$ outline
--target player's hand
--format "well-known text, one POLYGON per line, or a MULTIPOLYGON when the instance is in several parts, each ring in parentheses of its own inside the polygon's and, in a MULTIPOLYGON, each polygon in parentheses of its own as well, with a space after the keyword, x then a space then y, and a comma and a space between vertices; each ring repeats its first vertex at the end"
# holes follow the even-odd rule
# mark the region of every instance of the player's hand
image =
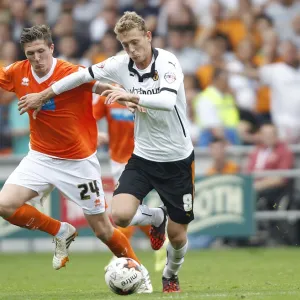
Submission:
POLYGON ((41 109, 44 103, 43 104, 43 99, 41 95, 38 93, 30 93, 32 94, 28 94, 22 97, 18 103, 18 110, 20 111, 20 115, 21 115, 30 110, 35 110, 33 114, 33 117, 35 120, 38 113, 41 109))
POLYGON ((103 132, 98 132, 97 145, 98 147, 104 144, 107 144, 109 142, 109 138, 107 133, 103 132))
POLYGON ((134 94, 128 93, 126 91, 116 90, 106 90, 100 95, 105 96, 106 96, 105 103, 106 104, 111 104, 117 101, 124 101, 131 102, 137 104, 138 104, 139 100, 139 98, 138 96, 134 94))
POLYGON ((130 112, 134 113, 136 109, 140 112, 141 112, 145 113, 146 111, 146 109, 145 108, 131 102, 125 102, 126 107, 127 107, 130 112))

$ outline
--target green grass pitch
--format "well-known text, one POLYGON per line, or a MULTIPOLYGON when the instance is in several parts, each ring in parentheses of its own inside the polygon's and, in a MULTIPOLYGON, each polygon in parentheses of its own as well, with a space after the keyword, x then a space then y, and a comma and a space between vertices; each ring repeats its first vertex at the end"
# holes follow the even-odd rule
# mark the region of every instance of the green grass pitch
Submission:
MULTIPOLYGON (((153 272, 154 256, 152 252, 138 252, 139 256, 150 271, 154 288, 154 293, 149 295, 134 295, 124 297, 127 299, 181 299, 192 300, 196 299, 211 300, 219 299, 224 300, 252 299, 259 300, 279 300, 300 299, 300 273, 299 262, 300 252, 298 248, 280 249, 247 249, 237 250, 233 249, 223 250, 189 251, 179 277, 181 283, 182 293, 178 294, 162 294, 161 289, 161 273, 153 272)), ((104 281, 104 273, 103 269, 110 257, 110 253, 71 253, 70 261, 66 268, 56 271, 52 269, 52 253, 43 254, 0 254, 0 299, 15 300, 34 300, 41 299, 45 300, 102 299, 106 300, 119 299, 125 296, 115 295, 109 291, 104 281)))

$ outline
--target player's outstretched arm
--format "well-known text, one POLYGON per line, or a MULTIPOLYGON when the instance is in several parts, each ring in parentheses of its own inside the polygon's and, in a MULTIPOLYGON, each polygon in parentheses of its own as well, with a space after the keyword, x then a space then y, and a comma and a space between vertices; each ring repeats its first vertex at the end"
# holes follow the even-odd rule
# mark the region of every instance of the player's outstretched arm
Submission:
POLYGON ((50 99, 57 95, 67 91, 75 88, 83 84, 94 80, 94 79, 89 72, 88 69, 84 69, 78 72, 74 73, 67 76, 55 83, 50 87, 39 93, 28 94, 22 97, 21 98, 18 104, 20 113, 21 115, 29 110, 34 109, 35 111, 33 115, 35 119, 37 114, 43 105, 50 99))
POLYGON ((133 103, 142 107, 158 110, 162 110, 169 111, 173 110, 176 103, 177 93, 171 92, 166 90, 154 95, 144 95, 146 94, 139 95, 130 93, 123 91, 107 90, 101 94, 106 97, 105 104, 111 104, 117 101, 118 102, 122 101, 129 102, 133 103))

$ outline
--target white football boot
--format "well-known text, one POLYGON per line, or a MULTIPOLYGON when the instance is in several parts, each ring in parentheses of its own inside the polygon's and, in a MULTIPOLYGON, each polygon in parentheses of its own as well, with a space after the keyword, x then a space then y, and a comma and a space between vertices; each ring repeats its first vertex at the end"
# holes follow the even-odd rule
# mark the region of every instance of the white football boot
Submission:
POLYGON ((53 267, 55 270, 59 270, 60 268, 65 267, 66 263, 69 261, 68 254, 68 249, 70 245, 75 239, 78 234, 74 226, 70 225, 72 224, 65 223, 66 225, 66 229, 62 236, 63 237, 54 237, 55 249, 54 255, 53 258, 53 267))
POLYGON ((143 282, 137 291, 137 293, 152 293, 153 291, 153 289, 149 273, 147 269, 142 265, 141 266, 143 277, 144 277, 143 282))

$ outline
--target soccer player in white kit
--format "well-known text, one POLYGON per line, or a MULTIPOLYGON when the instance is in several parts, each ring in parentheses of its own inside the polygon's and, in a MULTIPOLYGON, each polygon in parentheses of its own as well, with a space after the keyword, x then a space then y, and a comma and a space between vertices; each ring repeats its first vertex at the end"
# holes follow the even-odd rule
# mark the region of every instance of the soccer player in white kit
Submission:
POLYGON ((92 80, 108 80, 120 84, 125 90, 109 90, 105 92, 107 105, 116 101, 121 103, 127 101, 148 109, 146 113, 135 112, 135 144, 134 151, 120 178, 112 200, 112 216, 115 223, 120 226, 151 224, 151 244, 153 249, 157 250, 162 246, 165 239, 166 220, 168 219, 167 232, 170 242, 167 247, 167 261, 162 275, 163 292, 179 292, 180 288, 177 274, 183 262, 188 246, 187 233, 188 225, 194 218, 193 210, 194 188, 194 152, 192 142, 187 130, 186 101, 183 80, 183 74, 177 58, 171 53, 162 49, 153 49, 151 45, 152 36, 145 26, 145 21, 134 12, 125 12, 114 28, 118 38, 127 54, 112 57, 103 62, 66 77, 40 93, 23 96, 19 108, 22 113, 29 109, 36 109, 36 115, 42 105, 48 99, 92 80), (153 188, 157 191, 168 212, 167 219, 165 208, 149 208, 141 203, 143 199, 153 188))

